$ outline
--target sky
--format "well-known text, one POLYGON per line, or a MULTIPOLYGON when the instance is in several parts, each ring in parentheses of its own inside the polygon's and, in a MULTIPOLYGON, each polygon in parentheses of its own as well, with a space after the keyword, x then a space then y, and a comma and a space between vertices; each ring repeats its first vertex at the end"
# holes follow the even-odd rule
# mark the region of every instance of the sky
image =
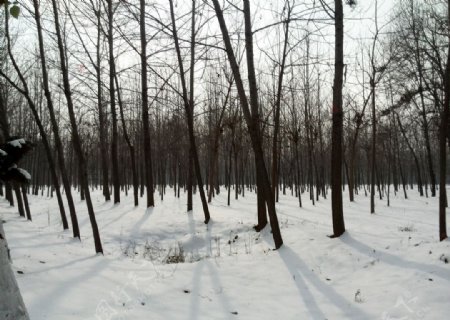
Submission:
MULTIPOLYGON (((345 35, 344 39, 345 63, 355 66, 357 55, 361 55, 361 42, 370 42, 375 29, 374 25, 375 7, 378 7, 378 21, 380 26, 384 25, 389 19, 396 0, 359 0, 354 8, 344 4, 344 27, 345 35)), ((312 32, 311 48, 312 54, 319 52, 321 66, 311 72, 319 71, 325 83, 325 92, 330 95, 333 72, 334 44, 334 26, 329 19, 326 23, 321 22, 315 23, 299 23, 300 28, 292 33, 294 39, 299 39, 305 35, 305 28, 312 32)), ((270 74, 272 66, 266 67, 271 61, 267 59, 268 55, 275 60, 281 49, 281 41, 276 40, 280 34, 281 28, 274 27, 255 34, 255 59, 261 70, 270 74)), ((257 0, 251 2, 253 17, 253 31, 266 26, 281 18, 273 12, 281 12, 285 0, 275 0, 271 1, 257 0)), ((318 0, 295 0, 297 14, 303 18, 322 18, 327 17, 321 9, 318 0), (320 10, 312 10, 314 5, 320 10)), ((29 52, 34 52, 34 46, 30 46, 30 42, 36 42, 35 32, 32 28, 23 32, 23 27, 16 49, 18 51, 25 50, 29 52)), ((124 68, 139 62, 135 54, 124 54, 118 61, 119 67, 124 68)), ((176 16, 180 16, 189 12, 191 1, 175 1, 176 16)), ((293 61, 301 62, 305 54, 305 43, 301 43, 292 51, 293 61)), ((219 35, 217 19, 212 18, 208 26, 204 28, 206 33, 219 35)), ((235 18, 242 23, 242 15, 233 9, 227 12, 233 12, 231 18, 235 18)), ((24 19, 20 19, 16 21, 12 21, 15 26, 30 26, 24 19)), ((173 54, 165 53, 164 59, 170 62, 173 57, 173 65, 176 65, 174 50, 173 54)), ((155 1, 163 8, 168 6, 166 0, 155 1)), ((202 77, 203 66, 198 63, 197 74, 202 77)), ((230 31, 237 30, 238 24, 229 23, 230 31)), ((179 32, 183 32, 183 24, 180 20, 178 24, 179 32)), ((148 48, 150 52, 156 48, 151 41, 148 48)), ((348 70, 348 81, 352 82, 352 71, 348 70)), ((242 6, 242 1, 234 1, 238 6, 242 6)), ((328 0, 329 5, 334 6, 333 1, 328 0)), ((189 14, 183 21, 189 21, 189 14)), ((28 14, 23 10, 24 17, 28 14)), ((24 1, 25 4, 31 1, 24 1)), ((75 34, 71 34, 76 39, 75 34)))

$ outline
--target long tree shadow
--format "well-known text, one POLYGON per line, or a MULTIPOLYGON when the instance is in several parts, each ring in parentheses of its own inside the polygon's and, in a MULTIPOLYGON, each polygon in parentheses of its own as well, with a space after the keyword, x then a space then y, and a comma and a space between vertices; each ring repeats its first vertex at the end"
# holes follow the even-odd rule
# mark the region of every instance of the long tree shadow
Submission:
POLYGON ((53 270, 60 269, 62 269, 66 267, 72 266, 79 263, 88 260, 90 260, 94 257, 92 256, 88 256, 84 257, 72 260, 69 261, 61 264, 48 267, 45 267, 41 269, 39 269, 35 271, 27 272, 27 276, 28 275, 43 273, 53 270))
MULTIPOLYGON (((369 315, 336 292, 334 288, 322 281, 298 256, 292 249, 285 245, 277 251, 292 276, 294 282, 304 303, 308 309, 312 319, 331 319, 330 317, 325 315, 317 303, 308 286, 305 280, 307 280, 310 284, 333 304, 340 309, 343 313, 338 317, 348 319, 370 319, 369 315)), ((331 317, 336 319, 336 316, 331 317)))
POLYGON ((188 219, 189 233, 190 233, 192 238, 195 236, 196 231, 195 224, 196 224, 194 219, 193 214, 194 213, 190 212, 188 213, 187 214, 188 219))
MULTIPOLYGON (((205 260, 199 261, 194 269, 193 282, 191 290, 191 300, 190 304, 191 306, 188 319, 193 320, 197 319, 201 316, 199 308, 200 302, 200 297, 204 298, 201 294, 201 290, 202 278, 205 274, 203 269, 206 267, 214 287, 222 289, 222 283, 219 275, 215 267, 210 260, 206 259, 205 260)), ((229 299, 226 294, 222 291, 221 293, 214 296, 219 298, 223 311, 223 312, 226 317, 231 315, 231 312, 235 311, 231 306, 229 299)), ((212 301, 210 297, 210 301, 212 301)))
POLYGON ((154 208, 150 207, 151 208, 147 208, 146 211, 130 230, 130 234, 134 236, 138 235, 139 234, 142 227, 147 221, 149 219, 153 212, 154 208))
MULTIPOLYGON (((88 267, 85 267, 84 271, 73 277, 68 276, 51 291, 35 300, 29 307, 31 311, 36 310, 41 311, 42 306, 45 306, 44 311, 50 314, 54 307, 58 306, 58 302, 66 297, 69 292, 78 288, 80 283, 89 283, 89 279, 93 278, 98 275, 107 268, 111 261, 101 256, 96 255, 80 259, 57 266, 54 268, 48 268, 46 271, 53 269, 63 269, 68 266, 70 266, 79 262, 95 259, 95 263, 88 267), (51 304, 47 303, 51 300, 51 304)), ((83 306, 79 306, 79 308, 83 308, 83 306)))
MULTIPOLYGON (((96 208, 95 212, 97 220, 101 219, 102 216, 107 213, 121 205, 120 203, 112 204, 112 203, 108 201, 103 203, 103 204, 96 208)), ((78 220, 79 218, 79 225, 80 229, 84 228, 90 221, 88 217, 87 212, 85 212, 86 208, 85 210, 81 205, 82 210, 78 212, 82 212, 82 215, 79 215, 78 220)), ((84 200, 80 202, 81 203, 85 202, 84 201, 84 200)))
POLYGON ((339 238, 342 242, 357 251, 372 258, 374 252, 378 252, 380 261, 384 262, 397 267, 406 269, 410 269, 423 272, 432 274, 437 276, 447 281, 450 281, 450 268, 447 269, 442 267, 417 262, 403 259, 399 257, 384 251, 377 251, 373 248, 367 245, 356 239, 347 232, 339 238))
POLYGON ((117 222, 123 218, 130 213, 136 211, 136 208, 134 208, 124 212, 120 215, 114 219, 105 224, 101 226, 102 231, 103 230, 113 224, 117 222))
MULTIPOLYGON (((10 250, 26 249, 31 250, 29 249, 39 248, 43 248, 58 247, 67 243, 55 242, 51 242, 53 243, 44 243, 46 244, 39 243, 28 245, 10 246, 10 250)), ((74 238, 69 238, 69 240, 72 240, 74 238)), ((70 244, 70 242, 66 242, 69 244, 70 244)))

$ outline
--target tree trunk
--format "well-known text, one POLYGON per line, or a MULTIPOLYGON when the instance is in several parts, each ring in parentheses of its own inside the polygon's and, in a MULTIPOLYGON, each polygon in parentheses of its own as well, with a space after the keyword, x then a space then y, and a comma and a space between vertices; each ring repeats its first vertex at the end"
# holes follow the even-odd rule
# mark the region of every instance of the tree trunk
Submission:
POLYGON ((406 135, 406 132, 401 122, 400 118, 398 114, 395 114, 396 116, 400 131, 401 132, 410 151, 413 157, 417 173, 417 178, 418 188, 420 196, 424 195, 422 178, 421 169, 420 163, 418 157, 413 148, 409 140, 406 135))
POLYGON ((27 220, 32 221, 32 218, 30 209, 27 195, 26 188, 26 187, 22 185, 20 188, 21 188, 22 196, 24 204, 27 220))
POLYGON ((111 112, 112 132, 111 148, 112 170, 112 175, 114 203, 120 203, 120 180, 118 164, 118 139, 117 116, 116 108, 115 103, 115 89, 114 80, 116 71, 115 68, 114 52, 113 31, 113 0, 108 0, 107 3, 108 29, 108 39, 109 61, 109 91, 111 112))
MULTIPOLYGON (((439 155, 440 173, 439 196, 439 239, 442 241, 447 238, 446 214, 447 200, 446 186, 447 162, 447 147, 446 140, 447 136, 450 104, 450 34, 448 34, 448 50, 444 82, 444 105, 441 114, 439 138, 439 144, 440 150, 439 155)), ((449 20, 450 18, 450 1, 448 1, 447 14, 449 20)))
POLYGON ((61 70, 63 78, 63 83, 64 93, 67 101, 67 105, 72 132, 73 145, 78 159, 82 177, 81 181, 82 185, 81 186, 85 193, 87 207, 94 238, 95 249, 97 253, 103 253, 101 241, 90 194, 87 171, 87 167, 85 161, 85 156, 83 152, 80 138, 78 132, 77 124, 75 116, 71 89, 69 79, 69 74, 65 58, 65 50, 63 44, 59 22, 59 15, 56 0, 52 0, 55 28, 57 39, 60 62, 61 70))
POLYGON ((213 0, 214 8, 218 19, 228 58, 235 80, 242 109, 247 125, 251 140, 252 147, 254 152, 257 182, 259 178, 258 193, 262 193, 267 204, 272 232, 276 249, 280 248, 283 243, 276 213, 274 197, 264 159, 264 155, 260 130, 259 115, 258 111, 259 107, 255 71, 253 63, 253 45, 251 25, 250 4, 248 0, 244 0, 245 31, 247 62, 251 103, 248 102, 239 68, 234 52, 226 25, 222 10, 219 4, 218 0, 213 0), (251 106, 252 112, 249 111, 251 106))
POLYGON ((25 217, 25 211, 22 197, 20 189, 20 186, 14 184, 13 187, 14 192, 16 197, 18 210, 21 217, 25 217))
MULTIPOLYGON (((419 84, 419 93, 421 105, 422 124, 424 133, 426 151, 427 153, 427 160, 428 168, 430 179, 430 186, 432 197, 436 197, 436 177, 434 172, 434 168, 432 158, 430 141, 429 134, 429 126, 425 104, 425 99, 423 91, 423 66, 420 55, 419 38, 416 27, 415 19, 413 16, 412 23, 412 28, 414 39, 415 46, 414 51, 417 67, 418 76, 419 84)), ((412 11, 414 13, 414 1, 411 1, 412 11)))
POLYGON ((115 82, 117 90, 117 94, 122 126, 122 128, 125 140, 129 149, 130 157, 131 161, 132 177, 133 189, 134 203, 135 207, 139 205, 138 194, 139 191, 137 170, 136 166, 136 162, 135 149, 128 134, 128 132, 125 121, 123 107, 119 85, 117 75, 115 75, 115 82))
MULTIPOLYGON (((7 40, 7 49, 10 59, 24 89, 21 89, 13 82, 0 70, 0 74, 20 93, 25 97, 32 113, 42 139, 42 142, 44 146, 53 183, 57 194, 57 198, 63 227, 64 230, 68 229, 68 225, 58 179, 54 160, 48 138, 35 104, 31 97, 26 80, 16 62, 11 49, 11 40, 9 34, 9 25, 8 23, 9 15, 8 12, 5 16, 5 36, 7 40)), ((8 188, 9 184, 7 184, 6 194, 9 198, 10 204, 12 201, 12 188, 8 188)))
POLYGON ((72 195, 71 186, 67 174, 64 152, 59 132, 59 126, 55 115, 53 101, 50 90, 46 59, 42 31, 41 20, 38 0, 33 0, 37 30, 38 34, 40 59, 41 63, 42 80, 50 118, 53 135, 57 152, 57 158, 61 176, 69 208, 73 232, 73 237, 80 238, 80 232, 74 203, 72 195))
POLYGON ((147 207, 154 207, 154 196, 152 164, 151 145, 151 141, 149 123, 148 100, 147 68, 147 42, 146 35, 145 12, 145 0, 140 0, 140 32, 141 50, 140 54, 141 64, 141 88, 142 110, 143 130, 144 140, 143 138, 144 150, 144 161, 145 181, 145 185, 147 193, 147 207))
POLYGON ((14 275, 14 273, 11 267, 10 260, 9 251, 3 227, 3 222, 0 218, 0 281, 2 288, 0 291, 0 319, 9 320, 29 320, 29 316, 27 311, 14 275))
MULTIPOLYGON (((173 6, 173 1, 169 0, 172 24, 172 30, 179 67, 180 73, 180 78, 182 86, 182 96, 184 104, 188 127, 190 145, 195 173, 205 218, 205 224, 209 223, 210 217, 206 196, 204 191, 199 160, 194 133, 193 110, 194 112, 193 103, 193 58, 194 60, 193 44, 195 39, 191 39, 191 73, 190 97, 188 97, 183 64, 178 39, 173 6)), ((195 13, 195 0, 194 2, 193 10, 195 13)), ((193 18, 196 16, 193 12, 193 18)), ((194 25, 195 21, 191 24, 194 25)))
POLYGON ((375 70, 370 81, 371 88, 372 94, 372 128, 371 149, 370 182, 371 183, 370 188, 370 212, 371 214, 375 213, 375 178, 376 144, 376 124, 375 101, 375 70))
POLYGON ((277 189, 278 183, 278 153, 279 149, 278 146, 279 144, 278 139, 280 123, 281 100, 282 96, 282 90, 285 67, 286 62, 288 45, 289 29, 290 18, 291 14, 291 9, 290 4, 291 3, 287 2, 288 8, 287 20, 284 26, 284 38, 283 49, 279 71, 277 89, 276 99, 275 103, 274 128, 273 136, 272 155, 272 169, 271 173, 272 183, 272 192, 274 196, 277 189))
POLYGON ((333 86, 332 133, 331 168, 332 205, 333 237, 338 237, 345 232, 345 226, 343 213, 342 196, 342 161, 343 157, 342 152, 343 126, 342 92, 343 82, 343 71, 344 67, 343 54, 344 35, 343 24, 343 9, 342 0, 335 0, 335 40, 336 44, 335 51, 335 70, 333 86))
POLYGON ((99 4, 97 14, 97 31, 96 54, 96 64, 95 68, 96 70, 97 92, 97 105, 99 116, 99 136, 101 155, 102 181, 102 191, 106 201, 110 201, 109 179, 108 154, 106 116, 104 112, 103 99, 102 89, 101 68, 101 9, 103 5, 99 4))

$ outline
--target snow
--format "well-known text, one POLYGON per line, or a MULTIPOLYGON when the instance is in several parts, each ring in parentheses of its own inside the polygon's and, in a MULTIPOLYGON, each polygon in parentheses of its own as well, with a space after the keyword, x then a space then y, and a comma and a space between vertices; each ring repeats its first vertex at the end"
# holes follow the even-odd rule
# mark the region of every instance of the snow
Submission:
POLYGON ((210 205, 212 221, 208 226, 204 225, 200 202, 195 195, 194 213, 186 214, 186 197, 175 198, 170 188, 163 201, 157 201, 155 208, 145 209, 143 197, 139 208, 134 208, 132 194, 117 205, 104 201, 100 190, 92 193, 104 248, 105 256, 94 255, 94 246, 85 204, 78 201, 77 208, 82 237, 81 241, 73 239, 70 231, 62 231, 56 200, 33 196, 29 197, 34 222, 27 222, 3 201, 0 210, 12 256, 18 282, 31 318, 36 320, 83 319, 105 320, 110 319, 441 319, 450 313, 450 265, 444 261, 450 256, 450 241, 438 242, 438 198, 419 198, 414 190, 409 190, 409 200, 391 194, 391 206, 387 208, 385 200, 376 202, 376 214, 369 214, 369 198, 359 194, 354 203, 344 202, 347 232, 337 240, 327 237, 332 231, 330 200, 321 200, 314 206, 304 197, 304 208, 298 208, 298 200, 290 195, 281 195, 278 209, 280 225, 285 245, 275 252, 269 228, 258 234, 251 229, 256 220, 256 196, 250 192, 227 207, 225 189, 210 205), (185 263, 165 263, 182 257, 185 263))
POLYGON ((31 181, 31 176, 29 172, 24 169, 20 168, 18 168, 18 170, 27 180, 31 181))
POLYGON ((21 146, 27 143, 26 142, 23 138, 19 138, 21 139, 17 139, 9 141, 7 143, 14 147, 19 148, 23 147, 21 146))
POLYGON ((8 155, 4 150, 0 149, 0 155, 6 157, 8 155))

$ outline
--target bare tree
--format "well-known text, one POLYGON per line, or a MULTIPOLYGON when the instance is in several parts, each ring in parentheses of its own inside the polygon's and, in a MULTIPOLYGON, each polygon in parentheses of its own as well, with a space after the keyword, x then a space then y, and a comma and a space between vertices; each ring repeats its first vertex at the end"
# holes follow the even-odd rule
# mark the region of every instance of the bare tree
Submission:
POLYGON ((136 162, 136 157, 135 148, 133 144, 129 135, 125 120, 123 103, 121 95, 121 89, 119 85, 118 78, 117 74, 115 74, 115 82, 117 90, 117 95, 120 115, 122 126, 123 135, 129 150, 131 162, 132 180, 133 187, 134 205, 138 207, 139 201, 138 178, 136 162))
MULTIPOLYGON (((195 173, 197 178, 197 182, 202 204, 203 210, 205 217, 205 225, 210 221, 210 216, 206 197, 203 186, 200 163, 199 161, 194 132, 194 119, 193 114, 194 110, 193 105, 193 93, 189 99, 188 95, 183 64, 176 26, 176 23, 173 6, 173 1, 169 0, 171 20, 172 24, 172 30, 180 73, 180 77, 182 88, 182 95, 188 127, 190 147, 190 152, 193 158, 195 173)), ((194 54, 191 50, 191 62, 194 54)), ((193 83, 190 88, 193 91, 193 83)))
POLYGON ((145 19, 145 0, 140 0, 140 34, 141 48, 140 52, 141 66, 141 87, 142 113, 143 129, 144 157, 145 181, 147 196, 147 207, 154 207, 154 198, 152 164, 151 147, 151 143, 149 123, 149 114, 148 109, 149 105, 148 100, 147 67, 147 43, 145 19))
POLYGON ((335 0, 334 21, 335 19, 335 67, 333 87, 332 131, 331 154, 331 168, 332 208, 333 232, 333 237, 338 237, 345 232, 345 226, 343 213, 342 196, 342 165, 343 153, 342 149, 343 139, 343 119, 342 96, 344 61, 343 48, 344 42, 343 7, 342 0, 335 0))
MULTIPOLYGON (((249 103, 239 68, 230 39, 228 29, 218 0, 212 0, 221 31, 228 58, 234 77, 242 109, 247 125, 250 136, 255 159, 256 175, 259 182, 258 187, 258 195, 262 196, 267 205, 275 246, 277 249, 281 247, 283 243, 276 213, 274 197, 270 183, 266 165, 262 146, 259 117, 259 105, 258 94, 253 57, 253 40, 250 11, 250 4, 248 0, 243 0, 244 6, 243 10, 245 23, 245 35, 247 62, 250 92, 250 103, 249 103)), ((265 225, 259 224, 264 221, 258 221, 257 230, 261 230, 265 225)), ((262 218, 258 215, 258 219, 262 218)))
POLYGON ((75 119, 74 107, 71 88, 69 80, 69 76, 68 67, 66 63, 66 53, 62 38, 60 25, 59 22, 59 11, 56 0, 52 0, 52 5, 58 48, 60 64, 63 80, 63 84, 64 92, 67 103, 67 107, 69 115, 72 132, 72 138, 75 151, 77 155, 81 177, 81 186, 85 194, 89 217, 93 233, 95 247, 96 253, 103 253, 103 250, 94 211, 90 194, 87 170, 87 166, 78 130, 77 120, 75 119))
MULTIPOLYGON (((450 112, 450 37, 450 33, 447 29, 448 41, 447 47, 448 47, 447 59, 445 71, 444 90, 444 103, 440 119, 439 148, 440 148, 439 157, 440 170, 439 197, 439 234, 440 242, 447 238, 446 213, 446 207, 448 206, 448 202, 446 189, 447 167, 447 146, 446 142, 450 112)), ((450 20, 450 1, 447 1, 447 16, 450 20)))
POLYGON ((108 62, 109 60, 109 94, 112 126, 111 149, 112 169, 111 174, 112 172, 113 191, 114 203, 120 203, 120 178, 119 174, 118 151, 118 140, 117 115, 115 101, 115 76, 116 70, 114 52, 113 22, 114 18, 113 0, 107 0, 107 19, 108 23, 107 34, 109 53, 108 62))
POLYGON ((63 147, 59 132, 59 126, 55 115, 52 95, 51 94, 45 53, 45 49, 42 31, 40 10, 39 9, 39 4, 38 0, 33 0, 35 21, 38 34, 39 50, 39 54, 41 63, 42 81, 52 128, 56 148, 58 154, 57 158, 61 176, 67 199, 67 203, 68 203, 74 237, 80 238, 80 232, 72 194, 72 192, 66 169, 65 159, 63 147))
POLYGON ((5 35, 8 55, 19 78, 22 88, 17 84, 6 74, 0 69, 0 75, 25 98, 34 118, 45 149, 51 175, 52 182, 55 188, 61 218, 64 230, 68 229, 68 225, 61 193, 54 159, 51 146, 46 132, 38 111, 38 109, 31 96, 28 84, 24 75, 18 65, 12 51, 11 39, 9 31, 9 19, 8 10, 6 10, 5 19, 5 35))
POLYGON ((292 11, 293 10, 290 0, 286 1, 284 6, 283 11, 286 11, 286 21, 283 25, 284 30, 283 49, 281 57, 281 63, 279 69, 277 88, 276 98, 275 102, 273 142, 272 149, 272 169, 271 173, 272 183, 272 192, 275 196, 277 190, 278 182, 278 165, 279 139, 278 134, 279 136, 280 119, 281 103, 283 88, 283 80, 285 71, 286 61, 288 55, 289 33, 289 28, 292 11))

